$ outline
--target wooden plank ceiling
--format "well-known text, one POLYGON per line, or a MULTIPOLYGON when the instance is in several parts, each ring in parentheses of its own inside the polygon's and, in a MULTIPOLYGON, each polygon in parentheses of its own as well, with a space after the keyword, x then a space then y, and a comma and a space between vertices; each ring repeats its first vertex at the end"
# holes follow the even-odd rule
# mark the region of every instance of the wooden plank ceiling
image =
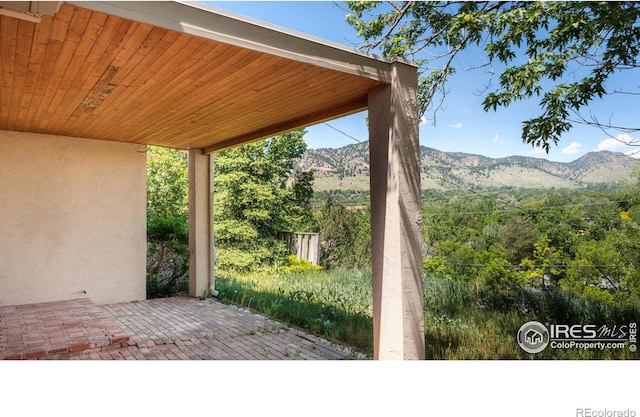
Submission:
POLYGON ((186 149, 195 148, 217 149, 256 139, 365 109, 367 92, 382 83, 374 80, 290 60, 69 5, 64 3, 55 17, 43 16, 39 24, 5 16, 0 16, 0 129, 155 145, 186 149))

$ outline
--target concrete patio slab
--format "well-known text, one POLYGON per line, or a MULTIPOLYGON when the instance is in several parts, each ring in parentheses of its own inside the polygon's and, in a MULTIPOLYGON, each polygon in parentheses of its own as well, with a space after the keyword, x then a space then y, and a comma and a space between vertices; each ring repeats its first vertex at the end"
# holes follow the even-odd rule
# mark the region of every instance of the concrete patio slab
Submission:
POLYGON ((168 298, 97 306, 87 298, 62 302, 0 307, 0 359, 153 360, 294 360, 357 359, 363 357, 349 349, 271 320, 263 316, 211 299, 201 300, 189 297, 168 298))

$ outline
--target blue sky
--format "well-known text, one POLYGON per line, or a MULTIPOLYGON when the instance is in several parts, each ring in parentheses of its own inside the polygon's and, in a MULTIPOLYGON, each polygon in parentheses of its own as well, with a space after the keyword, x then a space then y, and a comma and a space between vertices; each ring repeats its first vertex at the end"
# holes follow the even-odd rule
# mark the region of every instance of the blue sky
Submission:
MULTIPOLYGON (((444 106, 437 114, 436 123, 427 122, 420 125, 420 144, 444 151, 452 151, 481 154, 492 157, 519 155, 539 157, 557 161, 573 161, 588 152, 603 149, 626 153, 639 149, 625 146, 597 128, 577 125, 563 137, 557 146, 552 146, 548 156, 521 141, 521 125, 524 120, 538 115, 536 100, 511 105, 508 109, 486 112, 482 108, 482 96, 477 93, 489 82, 489 77, 483 70, 459 71, 449 84, 444 106)), ((355 31, 345 20, 346 11, 331 1, 223 1, 206 3, 211 5, 293 30, 357 48, 360 42, 355 31)), ((307 128, 305 139, 310 148, 335 147, 356 143, 353 138, 364 141, 368 138, 364 112, 307 128)), ((640 107, 640 96, 626 95, 616 95, 592 104, 584 113, 585 117, 595 116, 601 121, 611 121, 617 125, 637 126, 640 107)), ((612 87, 627 87, 637 91, 640 87, 640 70, 623 73, 608 84, 612 87)), ((466 68, 478 63, 478 56, 471 50, 458 57, 459 68, 466 68)), ((639 140, 640 135, 636 134, 619 137, 628 140, 639 140)), ((610 131, 610 135, 617 136, 623 132, 610 131)))

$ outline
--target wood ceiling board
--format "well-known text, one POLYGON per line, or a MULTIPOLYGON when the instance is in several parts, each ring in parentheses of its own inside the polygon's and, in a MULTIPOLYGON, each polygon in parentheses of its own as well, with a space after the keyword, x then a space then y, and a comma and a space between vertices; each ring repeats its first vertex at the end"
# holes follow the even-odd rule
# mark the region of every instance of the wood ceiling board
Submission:
MULTIPOLYGON (((199 40, 179 39, 172 46, 177 45, 174 50, 171 50, 165 54, 172 59, 156 65, 162 65, 166 68, 173 68, 173 71, 161 73, 154 71, 154 67, 147 67, 146 74, 143 78, 143 82, 136 88, 126 88, 131 94, 127 97, 119 96, 110 94, 123 90, 120 86, 121 82, 126 82, 127 76, 122 76, 118 79, 113 79, 122 71, 127 71, 127 66, 116 67, 114 74, 107 83, 113 87, 100 103, 96 102, 94 107, 80 105, 79 111, 74 114, 75 120, 69 124, 71 128, 81 128, 91 130, 96 127, 86 123, 82 116, 88 113, 95 113, 95 121, 102 121, 109 125, 111 120, 118 120, 118 124, 125 124, 128 117, 145 117, 142 113, 145 107, 158 107, 159 103, 153 95, 149 97, 144 96, 145 92, 173 91, 175 78, 182 72, 191 70, 175 64, 184 61, 185 57, 199 46, 199 40), (103 112, 108 116, 104 119, 98 118, 103 112), (186 41, 186 43, 179 42, 182 40, 186 41)), ((106 86, 102 86, 97 83, 91 90, 99 93, 105 90, 106 86)), ((85 101, 91 99, 91 91, 85 96, 85 101)), ((96 126, 99 128, 109 130, 110 126, 96 126)))
POLYGON ((21 103, 23 95, 21 93, 25 88, 30 53, 29 53, 33 36, 33 27, 22 19, 18 24, 16 48, 16 54, 14 68, 13 84, 18 88, 13 88, 13 93, 11 99, 11 106, 9 112, 9 118, 15 120, 15 124, 19 124, 19 117, 21 113, 21 103))
MULTIPOLYGON (((74 56, 75 62, 70 63, 68 77, 71 81, 71 86, 69 87, 63 100, 66 103, 81 103, 70 116, 72 117, 82 110, 83 105, 87 108, 90 100, 96 96, 100 90, 109 87, 104 84, 117 83, 116 78, 118 74, 117 70, 120 66, 123 59, 127 59, 130 55, 134 54, 139 43, 148 36, 148 30, 141 28, 137 23, 129 27, 126 40, 119 49, 117 53, 110 62, 99 64, 100 57, 87 54, 81 53, 74 56), (90 73, 94 72, 91 76, 84 80, 81 79, 81 75, 90 73), (94 82, 95 76, 100 74, 98 79, 94 82)), ((54 116, 56 120, 64 116, 65 107, 61 105, 54 116)), ((90 31, 96 33, 96 29, 91 28, 90 31)), ((91 42, 90 37, 84 37, 91 42)), ((67 123, 71 123, 71 118, 67 123)), ((69 117, 67 111, 66 116, 69 117)))
MULTIPOLYGON (((61 105, 68 111, 67 107, 68 103, 62 101, 68 89, 71 86, 77 72, 73 66, 74 58, 84 61, 82 53, 87 50, 87 45, 78 54, 78 48, 82 43, 76 34, 70 33, 69 28, 75 10, 63 7, 53 21, 50 38, 47 42, 47 46, 37 79, 38 86, 31 100, 31 107, 26 118, 26 125, 23 129, 44 133, 48 132, 47 125, 48 121, 52 119, 57 107, 61 105)), ((50 19, 43 18, 43 23, 35 25, 37 35, 42 30, 41 25, 50 19)), ((91 41, 91 50, 94 50, 101 45, 91 41)), ((84 78, 86 73, 79 74, 84 78)))
MULTIPOLYGON (((221 66, 210 75, 206 75, 207 63, 202 61, 196 66, 175 65, 175 70, 168 72, 157 72, 158 78, 149 80, 150 88, 140 91, 140 98, 130 104, 135 107, 144 106, 153 103, 149 111, 159 111, 164 113, 170 108, 180 105, 186 113, 190 113, 192 107, 197 107, 198 97, 185 98, 187 92, 194 90, 194 82, 188 78, 198 70, 204 68, 204 72, 199 75, 205 85, 214 88, 219 81, 209 79, 217 75, 222 79, 222 74, 226 71, 233 74, 246 68, 249 63, 257 57, 251 57, 244 51, 234 51, 234 55, 225 55, 221 66)), ((125 109, 120 113, 116 115, 124 123, 131 119, 141 117, 131 109, 125 109)))
POLYGON ((29 80, 24 91, 23 101, 28 104, 23 116, 21 124, 15 128, 21 131, 26 130, 33 125, 40 104, 48 83, 48 77, 52 69, 43 64, 50 61, 48 57, 55 55, 53 49, 62 49, 62 44, 58 42, 51 45, 49 42, 51 32, 53 28, 53 19, 46 19, 40 23, 38 29, 35 33, 31 50, 31 54, 29 66, 29 80))
POLYGON ((260 130, 251 132, 243 135, 220 141, 212 145, 206 146, 203 144, 199 147, 203 148, 204 152, 208 154, 244 143, 262 139, 295 129, 302 128, 338 117, 356 113, 361 111, 367 108, 368 99, 365 99, 319 111, 302 117, 262 128, 260 130))
MULTIPOLYGON (((162 65, 166 65, 171 58, 166 52, 168 46, 173 44, 180 35, 174 32, 168 32, 162 29, 154 28, 143 41, 140 46, 131 57, 127 66, 121 68, 115 78, 114 82, 118 83, 122 88, 114 90, 108 100, 119 100, 123 102, 131 99, 131 95, 140 94, 147 88, 151 88, 151 80, 155 73, 149 70, 152 64, 162 65)), ((93 114, 99 115, 105 107, 94 110, 93 114)))
MULTIPOLYGON (((91 61, 88 46, 89 42, 82 43, 82 37, 78 31, 84 31, 89 18, 83 13, 75 13, 71 21, 78 24, 70 23, 66 37, 63 42, 63 46, 58 56, 48 88, 50 95, 42 98, 42 102, 45 107, 39 117, 40 129, 47 130, 52 121, 56 124, 68 111, 67 107, 70 102, 77 85, 74 81, 81 77, 89 76, 84 66, 91 61)), ((91 51, 97 49, 92 46, 91 51)))
POLYGON ((0 129, 24 131, 183 148, 215 147, 242 139, 253 140, 270 132, 277 133, 317 122, 361 110, 366 104, 367 91, 384 83, 378 80, 312 64, 167 29, 69 5, 64 3, 55 18, 44 16, 38 25, 4 16, 0 18, 2 41, 0 55, 0 129))
POLYGON ((26 110, 22 115, 21 130, 31 127, 34 120, 40 120, 46 108, 46 100, 45 93, 49 91, 49 84, 54 76, 54 72, 58 56, 69 46, 74 46, 70 41, 67 47, 64 43, 66 35, 66 23, 70 22, 69 10, 59 14, 59 19, 54 20, 50 18, 38 24, 31 24, 35 33, 31 48, 30 63, 28 75, 30 84, 35 83, 34 87, 26 88, 21 90, 18 86, 14 86, 15 91, 22 93, 24 103, 29 103, 26 110))
POLYGON ((2 61, 0 67, 0 122, 3 125, 10 125, 10 120, 9 116, 11 107, 13 80, 15 71, 15 67, 17 36, 18 20, 4 16, 0 16, 0 35, 3 41, 0 50, 0 58, 2 61))
MULTIPOLYGON (((197 124, 208 131, 214 130, 219 120, 223 120, 237 116, 233 114, 237 106, 237 100, 233 95, 233 90, 227 88, 223 89, 214 82, 198 88, 185 88, 177 95, 167 96, 158 98, 158 102, 163 102, 163 106, 158 107, 162 113, 156 114, 145 123, 134 120, 122 121, 125 125, 129 121, 139 126, 139 135, 153 134, 153 130, 157 125, 182 123, 191 125, 190 134, 196 135, 197 124)), ((242 107, 240 111, 246 111, 246 107, 242 107)), ((249 101, 254 106, 255 102, 249 101)))
MULTIPOLYGON (((322 99, 325 106, 321 108, 306 106, 302 104, 295 106, 290 105, 290 103, 296 103, 296 99, 314 96, 319 96, 325 93, 322 85, 314 87, 303 86, 293 87, 276 101, 266 101, 250 103, 239 102, 237 107, 248 109, 243 112, 237 112, 235 116, 221 122, 215 127, 227 133, 236 131, 235 126, 246 126, 252 131, 257 130, 260 125, 268 125, 302 117, 308 114, 314 113, 318 111, 324 111, 325 108, 338 107, 346 103, 362 99, 366 94, 355 95, 351 94, 344 96, 336 95, 322 99)), ((223 136, 219 139, 225 139, 223 136)))
POLYGON ((149 82, 149 86, 158 85, 166 85, 168 89, 151 88, 130 100, 130 107, 119 106, 124 109, 114 116, 123 128, 137 128, 132 140, 142 140, 150 135, 145 132, 149 129, 152 131, 157 128, 170 116, 181 110, 185 113, 183 117, 172 117, 173 124, 180 123, 184 117, 198 111, 200 105, 195 98, 190 98, 189 94, 185 94, 185 89, 192 88, 193 82, 181 74, 177 73, 168 75, 154 82, 149 82))
MULTIPOLYGON (((76 119, 80 113, 88 113, 100 106, 108 94, 115 89, 116 85, 111 82, 119 70, 121 63, 129 57, 125 56, 132 52, 123 47, 135 31, 136 25, 132 22, 124 22, 119 25, 113 21, 111 35, 99 36, 101 47, 93 52, 88 56, 79 72, 85 76, 83 82, 76 84, 78 88, 70 97, 69 103, 65 103, 65 119, 68 126, 72 126, 72 120, 76 119), (71 114, 67 109, 73 107, 71 114)), ((114 19, 106 19, 105 28, 110 22, 114 19)), ((101 33, 107 33, 106 29, 101 33)))
MULTIPOLYGON (((224 141, 232 137, 245 135, 238 131, 236 126, 241 126, 250 132, 249 136, 256 136, 253 132, 260 131, 261 127, 274 125, 289 124, 291 120, 306 120, 309 114, 320 113, 326 113, 325 109, 307 109, 303 107, 290 105, 292 98, 303 97, 303 92, 292 87, 285 95, 281 95, 273 102, 246 102, 242 101, 234 103, 233 110, 234 114, 229 113, 228 117, 203 126, 204 130, 194 131, 194 136, 201 132, 213 141, 224 141)), ((353 95, 341 96, 337 94, 330 99, 323 100, 331 108, 339 109, 353 101, 353 95)), ((310 96, 323 94, 324 87, 320 84, 306 93, 310 96)), ((357 97, 357 101, 361 103, 366 100, 366 92, 361 92, 357 97)), ((355 111, 361 110, 363 106, 359 105, 355 111)), ((338 112, 337 116, 343 115, 343 112, 338 112)), ((349 108, 348 112, 353 112, 353 109, 349 108)), ((205 113, 204 118, 209 118, 205 113)), ((289 126, 293 129, 297 126, 289 126)), ((244 95, 243 100, 248 97, 244 95)))

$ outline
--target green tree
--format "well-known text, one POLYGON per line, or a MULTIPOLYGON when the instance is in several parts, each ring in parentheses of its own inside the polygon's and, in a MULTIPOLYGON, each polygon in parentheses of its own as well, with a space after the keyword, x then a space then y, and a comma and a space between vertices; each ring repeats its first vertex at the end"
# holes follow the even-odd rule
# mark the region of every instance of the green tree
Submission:
POLYGON ((565 272, 563 265, 563 259, 562 252, 550 245, 550 238, 546 235, 542 235, 539 241, 534 244, 534 249, 532 259, 526 258, 519 264, 523 268, 522 272, 523 276, 526 280, 535 282, 537 284, 544 284, 543 279, 545 275, 559 277, 563 276, 565 272))
POLYGON ((171 295, 187 287, 188 281, 188 161, 186 151, 150 146, 147 152, 147 237, 148 243, 147 266, 147 296, 151 297, 171 295))
POLYGON ((603 240, 610 233, 621 226, 622 222, 620 215, 620 209, 615 205, 611 205, 602 208, 592 219, 589 228, 590 235, 597 240, 603 240))
POLYGON ((312 173, 294 173, 295 162, 307 150, 303 138, 305 131, 298 130, 260 141, 222 151, 216 154, 214 184, 215 193, 214 204, 215 235, 217 254, 217 266, 223 269, 246 270, 266 265, 271 265, 286 261, 287 250, 284 242, 278 239, 278 233, 295 231, 298 226, 308 220, 308 210, 311 196, 310 189, 313 178, 312 173))
POLYGON ((296 169, 293 176, 293 182, 291 187, 292 193, 292 200, 294 204, 293 210, 296 211, 299 218, 297 221, 297 227, 299 231, 311 232, 317 230, 317 223, 313 213, 312 202, 314 195, 313 187, 314 175, 314 170, 307 171, 296 169))
POLYGON ((454 280, 467 283, 472 282, 475 278, 475 271, 473 268, 475 261, 474 257, 476 252, 468 244, 449 240, 444 240, 438 246, 438 257, 444 260, 446 267, 446 276, 450 277, 454 280))
POLYGON ((575 259, 570 262, 566 278, 560 281, 561 285, 566 289, 574 293, 607 301, 613 300, 612 293, 620 291, 627 275, 627 269, 620 255, 618 240, 614 235, 609 235, 602 241, 589 240, 578 246, 575 259))
POLYGON ((147 217, 156 216, 170 218, 180 217, 186 219, 188 211, 188 162, 187 153, 182 150, 149 146, 147 152, 147 217))
POLYGON ((360 268, 370 264, 371 260, 371 233, 370 214, 366 212, 358 212, 349 210, 329 195, 323 205, 318 219, 321 241, 320 262, 326 268, 340 266, 350 268, 360 268))
MULTIPOLYGON (((455 1, 399 2, 347 2, 350 12, 346 18, 366 44, 365 49, 379 51, 389 58, 404 57, 420 64, 419 97, 422 110, 436 113, 445 97, 447 82, 455 71, 456 56, 465 49, 472 48, 485 51, 484 64, 490 66, 499 79, 496 90, 487 93, 484 100, 484 110, 506 107, 514 102, 534 98, 539 99, 540 115, 524 122, 522 137, 525 142, 546 150, 576 123, 589 123, 605 128, 616 127, 593 118, 589 119, 579 114, 593 100, 618 91, 607 90, 607 80, 616 72, 637 68, 640 49, 640 8, 637 2, 459 2, 455 1)), ((623 126, 625 130, 637 131, 639 127, 623 126)))
POLYGON ((475 261, 477 265, 477 275, 479 282, 494 292, 512 292, 523 288, 525 283, 524 278, 519 274, 515 270, 509 262, 505 251, 501 249, 491 248, 489 250, 475 253, 475 261))
POLYGON ((508 260, 513 264, 519 264, 523 259, 531 257, 534 249, 534 244, 538 241, 540 236, 538 228, 535 222, 523 215, 516 215, 509 218, 501 231, 501 245, 504 249, 505 254, 508 260))

